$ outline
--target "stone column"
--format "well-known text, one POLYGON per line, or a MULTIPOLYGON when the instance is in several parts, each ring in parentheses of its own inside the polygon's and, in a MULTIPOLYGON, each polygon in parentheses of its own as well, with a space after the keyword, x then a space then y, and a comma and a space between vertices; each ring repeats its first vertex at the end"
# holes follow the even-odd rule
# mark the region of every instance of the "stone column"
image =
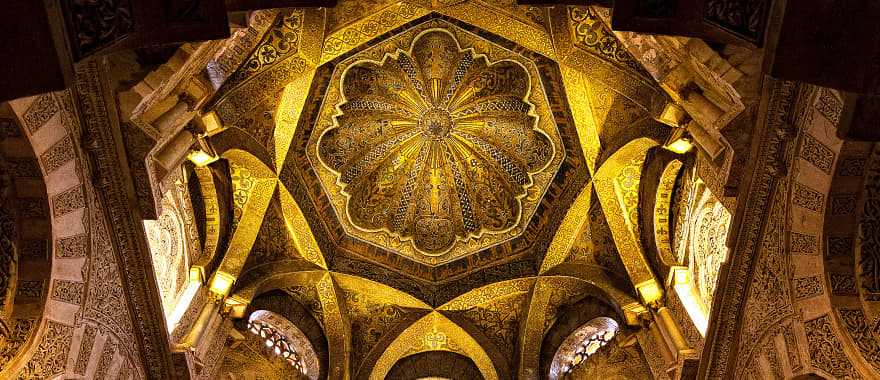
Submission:
POLYGON ((186 156, 195 142, 195 137, 191 131, 183 129, 166 142, 155 152, 154 157, 155 161, 167 171, 177 167, 186 156))
POLYGON ((659 330, 651 333, 655 334, 655 338, 659 335, 663 340, 668 351, 663 355, 668 367, 668 372, 673 379, 690 379, 695 377, 698 361, 694 351, 689 345, 683 335, 677 323, 673 318, 670 312, 665 306, 661 306, 652 313, 654 317, 654 322, 651 327, 652 330, 659 330))
POLYGON ((203 340, 214 315, 218 313, 222 300, 218 298, 205 303, 200 312, 197 318, 193 323, 189 331, 181 340, 181 342, 174 346, 174 351, 181 352, 189 350, 195 350, 203 340))
POLYGON ((189 94, 185 93, 178 95, 178 102, 168 110, 155 119, 153 123, 162 136, 167 136, 175 132, 176 129, 189 122, 193 115, 191 114, 194 108, 195 100, 189 94))

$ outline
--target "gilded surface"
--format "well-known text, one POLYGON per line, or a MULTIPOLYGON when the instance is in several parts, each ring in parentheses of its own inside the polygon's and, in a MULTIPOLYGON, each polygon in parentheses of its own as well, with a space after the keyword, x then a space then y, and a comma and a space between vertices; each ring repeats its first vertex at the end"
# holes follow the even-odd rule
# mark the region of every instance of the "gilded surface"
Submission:
POLYGON ((309 142, 309 156, 346 229, 358 238, 430 264, 446 262, 521 234, 563 158, 560 138, 531 63, 508 53, 504 60, 493 59, 472 45, 485 42, 447 25, 404 34, 401 39, 412 39, 408 51, 394 51, 382 56, 381 61, 348 59, 336 69, 330 89, 339 91, 338 96, 328 96, 323 106, 325 116, 332 112, 330 120, 320 121, 309 142))
POLYGON ((673 265, 677 263, 676 256, 673 252, 673 246, 670 237, 670 227, 673 225, 672 220, 676 215, 671 214, 673 205, 672 201, 676 183, 683 164, 677 160, 672 160, 664 169, 661 175, 660 182, 655 196, 654 217, 654 233, 656 245, 659 254, 664 263, 668 265, 673 265))
POLYGON ((495 299, 517 293, 530 292, 537 278, 523 278, 513 280, 495 283, 475 289, 465 294, 460 296, 438 308, 438 310, 449 311, 454 311, 465 310, 488 303, 495 299))
POLYGON ((302 89, 307 87, 311 84, 314 73, 314 67, 310 65, 307 70, 295 77, 290 84, 286 85, 282 92, 281 99, 275 114, 275 125, 273 134, 275 151, 275 166, 279 172, 282 168, 294 134, 308 93, 302 89))
POLYGON ((281 205, 285 221, 287 231, 292 238, 299 253, 307 260, 321 267, 326 269, 326 264, 324 256, 299 206, 282 183, 278 183, 281 205))
POLYGON ((640 180, 640 169, 644 160, 644 156, 648 149, 657 143, 647 139, 639 139, 630 143, 615 154, 599 171, 594 181, 601 205, 611 229, 612 235, 632 283, 636 285, 646 281, 654 280, 654 276, 645 259, 638 232, 638 225, 633 222, 637 220, 638 189, 640 180))
POLYGON ((582 281, 568 277, 541 277, 535 285, 527 307, 527 311, 524 315, 523 327, 520 331, 519 344, 519 365, 517 378, 528 379, 540 379, 538 372, 541 342, 547 330, 555 318, 555 312, 562 302, 583 292, 590 286, 582 281))
POLYGON ((351 341, 352 349, 349 353, 351 360, 353 374, 360 373, 376 347, 382 346, 381 342, 387 341, 417 318, 428 313, 429 307, 423 303, 404 293, 400 292, 381 284, 368 281, 353 276, 334 274, 333 277, 341 291, 341 300, 348 315, 351 327, 351 341))
POLYGON ((439 9, 438 12, 480 27, 488 31, 520 44, 533 51, 552 59, 557 57, 553 46, 551 36, 545 25, 537 21, 543 17, 542 12, 532 11, 530 16, 528 7, 518 7, 507 1, 459 1, 458 4, 439 9))
POLYGON ((433 312, 414 323, 399 335, 387 348, 378 360, 369 377, 370 380, 377 380, 384 379, 394 363, 401 358, 422 352, 440 350, 456 352, 471 358, 480 370, 486 380, 499 380, 498 374, 489 357, 477 341, 460 327, 439 313, 433 312))
POLYGON ((235 216, 234 230, 226 254, 223 259, 219 270, 236 277, 242 270, 259 232, 264 216, 275 191, 278 182, 273 173, 249 153, 239 150, 230 150, 223 155, 229 161, 232 173, 235 211, 235 216))
POLYGON ((625 47, 604 24, 604 23, 591 7, 568 7, 567 11, 571 34, 576 46, 591 53, 599 55, 609 61, 638 72, 643 71, 640 65, 630 54, 625 47))
POLYGON ((562 263, 568 258, 574 244, 582 234, 589 234, 589 231, 584 231, 584 227, 589 219, 589 210, 592 200, 593 186, 590 184, 583 189, 567 212, 560 226, 557 230, 545 255, 541 267, 542 274, 562 263))
POLYGON ((326 29, 328 33, 332 33, 348 26, 353 23, 358 21, 366 15, 377 13, 394 2, 389 0, 341 0, 336 2, 336 6, 328 9, 326 19, 326 29))
POLYGON ((329 273, 316 283, 317 291, 322 308, 323 326, 326 332, 331 366, 328 371, 330 378, 343 379, 347 378, 350 359, 351 343, 349 337, 351 327, 347 318, 340 306, 342 303, 338 296, 339 292, 329 273))
MULTIPOLYGON (((553 324, 559 307, 589 292, 605 294, 617 307, 632 299, 628 288, 618 290, 592 260, 568 260, 574 253, 586 258, 592 254, 590 223, 594 201, 588 173, 599 171, 600 131, 622 131, 645 115, 646 93, 635 80, 614 86, 618 72, 581 63, 609 62, 608 67, 630 68, 620 46, 594 19, 565 7, 567 36, 577 44, 576 50, 595 61, 573 59, 560 73, 549 9, 516 5, 514 0, 482 1, 467 0, 394 2, 380 0, 333 11, 284 9, 238 69, 204 111, 217 111, 224 129, 244 132, 221 150, 231 166, 230 182, 203 187, 211 193, 229 184, 232 194, 212 194, 206 208, 231 207, 234 223, 220 270, 237 278, 232 300, 246 302, 261 292, 279 288, 302 299, 327 334, 329 379, 359 375, 380 378, 401 358, 417 352, 446 349, 472 358, 487 379, 511 377, 518 362, 524 379, 534 377, 542 339, 553 324), (604 94, 609 104, 635 93, 627 107, 635 118, 613 118, 590 107, 604 94), (338 216, 345 231, 334 235, 318 231, 338 227, 324 212, 338 216), (331 77, 328 91, 312 98, 326 82, 322 76, 331 77), (350 246, 334 245, 351 235, 358 239, 350 246), (435 273, 418 267, 448 265, 435 273)), ((637 159, 622 165, 612 159, 606 176, 616 207, 606 207, 606 214, 617 214, 614 231, 636 231, 638 175, 642 162, 637 159)), ((105 199, 112 216, 103 246, 118 244, 121 252, 134 252, 128 220, 137 212, 120 212, 121 194, 105 199)), ((123 374, 137 371, 124 344, 110 343, 94 353, 102 372, 111 367, 123 374)), ((104 303, 101 312, 119 321, 148 314, 148 297, 133 292, 131 310, 104 303)), ((184 257, 166 231, 153 231, 153 239, 174 269, 184 257)), ((152 274, 126 274, 143 266, 126 254, 118 266, 126 268, 125 284, 139 286, 152 274)), ((81 331, 66 327, 56 332, 65 348, 80 340, 81 331)), ((217 223, 210 223, 206 248, 209 258, 221 240, 217 223)), ((628 266, 639 266, 638 249, 620 244, 628 266)), ((75 362, 63 350, 52 348, 60 357, 49 368, 75 362)), ((205 379, 222 352, 205 355, 205 379)), ((120 282, 101 274, 87 286, 120 282)), ((158 363, 156 352, 144 351, 144 363, 158 363)), ((227 342, 225 328, 211 335, 215 342, 227 342)), ((108 182, 99 188, 103 194, 123 186, 108 182)), ((282 369, 267 365, 256 370, 283 375, 282 369)), ((247 354, 230 363, 234 367, 254 359, 247 354)), ((256 353, 254 341, 247 341, 240 351, 256 353)), ((120 156, 113 154, 97 161, 107 164, 120 156)), ((58 299, 73 299, 71 288, 58 299)), ((120 178, 124 175, 105 175, 101 181, 120 178)))
POLYGON ((592 103, 590 85, 589 83, 590 79, 576 69, 565 66, 561 66, 562 76, 567 96, 568 103, 571 110, 574 121, 577 127, 577 131, 581 147, 584 155, 588 163, 591 174, 595 173, 598 158, 599 158, 601 147, 599 136, 600 129, 593 111, 593 107, 589 106, 592 103))
POLYGON ((218 193, 210 169, 205 167, 194 167, 196 178, 191 178, 190 181, 197 179, 200 187, 205 216, 205 241, 203 245, 203 251, 200 262, 210 260, 217 254, 218 244, 220 240, 220 211, 218 199, 218 193))
POLYGON ((241 129, 263 144, 264 152, 226 151, 231 165, 236 226, 223 267, 243 271, 234 295, 249 301, 255 294, 278 287, 307 300, 328 338, 329 378, 381 378, 404 356, 433 349, 457 352, 473 359, 487 378, 536 378, 541 341, 553 324, 559 307, 588 292, 599 292, 617 306, 634 303, 629 284, 619 285, 605 270, 620 266, 615 243, 636 278, 651 277, 638 246, 638 185, 643 156, 599 161, 618 147, 601 145, 646 118, 658 91, 646 82, 631 58, 595 14, 573 8, 554 9, 519 6, 513 1, 381 1, 357 2, 342 0, 337 8, 328 10, 320 31, 309 29, 310 11, 284 13, 251 56, 254 69, 242 68, 243 79, 216 108, 225 126, 241 129), (250 254, 254 233, 263 241, 275 239, 293 242, 291 256, 250 254), (594 248, 594 227, 608 215, 614 237, 594 248), (291 284, 291 278, 307 272, 321 280, 291 284), (276 57, 258 55, 296 41, 276 57), (593 186, 605 197, 599 209, 593 186), (561 40, 567 41, 565 56, 558 53, 561 40), (284 228, 261 228, 267 224, 284 223, 284 228), (588 178, 601 173, 601 184, 588 178))
POLYGON ((430 10, 405 2, 396 2, 375 13, 373 13, 346 27, 330 33, 325 39, 322 53, 321 62, 326 62, 339 56, 357 46, 395 27, 399 27, 408 21, 427 14, 430 10))

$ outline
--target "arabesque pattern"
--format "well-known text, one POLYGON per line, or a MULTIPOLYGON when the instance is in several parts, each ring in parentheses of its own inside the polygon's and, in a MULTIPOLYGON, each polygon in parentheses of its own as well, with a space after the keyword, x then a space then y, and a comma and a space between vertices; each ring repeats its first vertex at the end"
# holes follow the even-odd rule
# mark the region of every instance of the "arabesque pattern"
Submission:
MULTIPOLYGON (((457 244, 486 239, 497 242, 512 235, 507 233, 529 219, 522 203, 535 183, 533 177, 538 173, 556 171, 551 165, 554 155, 563 153, 540 126, 529 95, 532 88, 529 72, 519 63, 508 60, 493 62, 471 49, 462 49, 453 35, 443 29, 429 29, 415 38, 409 51, 385 56, 382 61, 361 61, 347 68, 340 80, 342 93, 332 125, 322 130, 316 147, 321 164, 332 171, 336 186, 340 185, 345 207, 335 202, 340 218, 346 218, 359 230, 384 233, 381 240, 394 239, 410 243, 421 255, 438 256, 445 254, 457 244)), ((378 235, 367 235, 368 240, 378 235)))

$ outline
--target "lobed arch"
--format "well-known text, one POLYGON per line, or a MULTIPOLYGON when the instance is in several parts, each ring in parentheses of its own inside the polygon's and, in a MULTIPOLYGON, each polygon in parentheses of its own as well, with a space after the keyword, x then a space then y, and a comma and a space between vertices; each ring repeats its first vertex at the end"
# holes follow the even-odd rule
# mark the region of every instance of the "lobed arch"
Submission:
POLYGON ((614 326, 616 335, 618 326, 625 326, 625 318, 621 310, 604 300, 591 295, 587 295, 576 301, 562 306, 557 311, 557 317, 548 330, 541 343, 539 373, 540 378, 558 379, 563 374, 555 372, 561 370, 558 355, 561 350, 568 349, 564 345, 570 342, 572 335, 585 334, 584 327, 598 321, 602 325, 614 326))
POLYGON ((687 190, 684 182, 690 180, 689 175, 693 168, 694 162, 696 157, 692 154, 682 155, 658 147, 650 150, 647 154, 639 190, 640 226, 642 230, 641 242, 645 250, 645 255, 655 273, 665 280, 669 273, 670 267, 682 264, 677 259, 673 242, 677 233, 680 224, 677 218, 679 208, 683 206, 681 201, 683 197, 687 198, 687 190))
POLYGON ((373 380, 384 379, 399 360, 409 354, 441 350, 459 352, 473 361, 485 380, 501 379, 498 369, 485 351, 473 337, 456 324, 437 312, 431 312, 411 325, 402 332, 388 345, 369 372, 368 379, 373 380))
MULTIPOLYGON (((300 357, 308 370, 305 377, 313 380, 328 378, 330 362, 328 343, 323 326, 314 316, 309 309, 287 293, 279 289, 275 289, 259 294, 248 306, 245 312, 245 317, 235 321, 235 327, 244 334, 250 334, 248 323, 255 321, 265 321, 281 331, 293 344, 300 351, 300 357)), ((266 360, 275 360, 270 353, 266 353, 266 360)))
POLYGON ((662 295, 661 285, 646 258, 641 240, 639 201, 639 189, 647 152, 658 145, 657 141, 643 137, 629 142, 625 145, 600 166, 594 177, 595 188, 605 217, 611 229, 612 236, 631 282, 646 302, 653 302, 662 295))
MULTIPOLYGON (((875 268, 880 261, 880 221, 880 150, 876 144, 855 142, 844 142, 839 150, 841 159, 835 169, 827 195, 822 227, 823 245, 823 282, 827 287, 827 297, 831 309, 830 320, 839 330, 844 349, 856 366, 867 374, 880 372, 880 359, 875 355, 880 346, 877 342, 877 335, 871 328, 871 321, 880 316, 880 289, 875 268), (853 160, 859 161, 859 167, 853 167, 853 160)), ((835 367, 823 368, 829 375, 839 376, 841 370, 835 367)), ((797 282, 804 283, 805 279, 797 282)))
POLYGON ((452 379, 464 379, 481 380, 485 379, 481 372, 472 359, 459 353, 447 351, 428 351, 406 356, 395 363, 384 379, 391 380, 408 380, 429 378, 452 379))
MULTIPOLYGON (((386 285, 352 275, 315 270, 304 270, 253 276, 259 280, 241 288, 231 297, 243 301, 251 294, 256 294, 255 299, 268 292, 304 287, 316 290, 332 291, 333 295, 315 296, 310 302, 316 303, 325 323, 339 323, 341 330, 335 331, 326 337, 331 346, 347 347, 353 321, 343 299, 353 291, 380 298, 415 312, 399 322, 391 331, 386 331, 383 336, 364 358, 355 374, 355 378, 377 376, 377 370, 381 373, 398 359, 391 359, 408 351, 407 345, 424 339, 437 325, 442 333, 458 342, 466 342, 461 347, 468 347, 471 358, 482 358, 481 368, 490 368, 501 380, 515 375, 508 370, 518 366, 517 361, 509 362, 501 351, 478 328, 471 326, 461 313, 500 298, 521 297, 522 307, 532 306, 536 308, 521 316, 524 324, 527 317, 533 319, 529 323, 544 325, 547 311, 587 299, 604 299, 621 325, 626 321, 623 306, 637 304, 635 298, 613 287, 559 274, 503 281, 472 290, 435 309, 414 297, 386 285), (540 286, 566 290, 559 295, 563 299, 545 299, 546 294, 533 300, 533 288, 538 281, 540 286)), ((515 341, 517 346, 514 350, 517 358, 522 354, 538 356, 539 352, 527 353, 541 346, 541 342, 528 338, 533 336, 519 331, 515 341)), ((344 363, 346 354, 339 352, 329 355, 333 363, 344 363)), ((543 332, 538 332, 537 339, 543 338, 543 332)))
MULTIPOLYGON (((788 171, 781 180, 772 210, 782 221, 770 226, 768 239, 781 247, 782 258, 767 251, 758 270, 776 273, 785 281, 775 286, 774 297, 790 302, 790 306, 782 303, 770 310, 760 310, 750 313, 750 318, 766 318, 774 327, 752 332, 744 339, 754 341, 741 347, 739 355, 755 365, 740 366, 739 373, 755 372, 772 373, 813 378, 875 377, 878 372, 877 361, 872 351, 878 343, 865 326, 870 323, 872 312, 860 273, 861 251, 860 222, 864 217, 867 189, 873 166, 877 168, 876 147, 871 143, 843 141, 836 136, 839 119, 833 116, 836 102, 840 101, 836 91, 817 87, 805 86, 800 89, 796 104, 798 117, 792 120, 794 138, 787 151, 779 153, 788 161, 788 171), (761 364, 773 356, 790 359, 777 370, 761 364), (775 350, 766 349, 774 340, 786 342, 775 350)), ((768 276, 758 276, 758 282, 765 283, 771 280, 768 276)))
MULTIPOLYGON (((771 176, 771 184, 758 184, 769 188, 766 214, 766 224, 754 253, 754 274, 749 277, 748 296, 750 307, 745 309, 732 352, 736 359, 736 368, 727 368, 737 379, 749 376, 823 378, 874 378, 878 372, 866 354, 876 347, 875 338, 862 326, 868 322, 856 266, 860 199, 873 147, 871 143, 843 142, 836 133, 843 103, 835 90, 784 82, 771 82, 769 87, 774 91, 782 90, 779 100, 771 100, 766 121, 782 147, 764 152, 774 163, 762 170, 771 176), (841 315, 840 310, 863 316, 854 319, 862 324, 849 324, 841 315)), ((726 274, 719 281, 730 284, 733 274, 726 274)), ((740 235, 754 233, 744 223, 740 235)), ((710 339, 721 330, 714 326, 709 333, 710 339)), ((719 307, 721 298, 716 295, 713 311, 719 307)), ((744 241, 740 240, 734 247, 738 254, 744 241)), ((750 217, 739 214, 734 219, 750 217)))
POLYGON ((640 120, 617 131, 609 131, 599 137, 602 140, 600 154, 597 158, 596 162, 597 172, 599 168, 621 152, 626 152, 627 146, 642 139, 653 141, 655 145, 663 145, 672 133, 673 129, 647 116, 640 120))

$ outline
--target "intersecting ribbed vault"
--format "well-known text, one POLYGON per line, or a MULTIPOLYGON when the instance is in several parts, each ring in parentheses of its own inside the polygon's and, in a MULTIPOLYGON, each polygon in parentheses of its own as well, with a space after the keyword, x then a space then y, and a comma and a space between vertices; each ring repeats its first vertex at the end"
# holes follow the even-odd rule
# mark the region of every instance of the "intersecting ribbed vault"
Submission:
POLYGON ((452 4, 395 3, 338 18, 350 1, 342 1, 326 20, 319 11, 281 10, 272 31, 295 33, 299 47, 254 70, 239 69, 212 105, 225 128, 211 140, 233 168, 250 167, 259 181, 277 185, 236 199, 242 214, 231 242, 252 242, 253 249, 228 249, 222 268, 236 269, 232 299, 248 302, 278 288, 309 310, 326 334, 331 379, 347 371, 355 378, 381 378, 415 348, 430 352, 443 345, 470 358, 487 378, 522 378, 538 367, 542 339, 560 307, 591 298, 613 305, 607 314, 622 322, 623 307, 638 307, 627 272, 641 264, 637 251, 617 252, 615 242, 628 231, 617 231, 605 221, 606 198, 595 187, 624 161, 614 154, 634 138, 659 129, 649 111, 664 97, 658 87, 647 79, 591 10, 574 18, 568 7, 528 9, 505 2, 458 1, 452 4), (599 32, 611 50, 599 48, 582 34, 599 32), (294 16, 303 18, 299 24, 281 22, 294 16))
POLYGON ((440 14, 430 14, 391 32, 388 36, 357 48, 318 67, 301 116, 280 179, 300 205, 315 204, 303 209, 319 242, 335 255, 328 263, 332 269, 354 274, 375 273, 373 278, 409 291, 438 304, 457 293, 494 281, 536 274, 545 248, 536 247, 548 243, 563 214, 590 176, 565 99, 560 94, 561 75, 557 63, 492 34, 440 14), (498 268, 491 276, 481 276, 480 282, 461 281, 453 292, 435 287, 492 266, 498 268), (415 285, 407 277, 420 279, 433 288, 415 285), (397 273, 381 274, 389 269, 397 273))

